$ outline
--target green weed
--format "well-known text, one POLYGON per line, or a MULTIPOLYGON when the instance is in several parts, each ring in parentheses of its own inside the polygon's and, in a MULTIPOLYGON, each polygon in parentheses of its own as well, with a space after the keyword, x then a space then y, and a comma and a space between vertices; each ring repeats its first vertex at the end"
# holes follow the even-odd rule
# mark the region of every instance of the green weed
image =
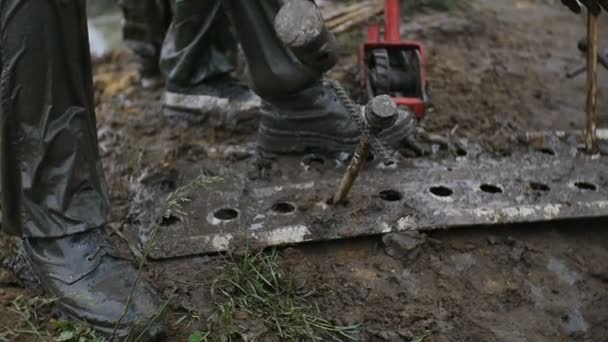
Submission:
POLYGON ((55 330, 55 336, 54 341, 59 342, 106 342, 105 338, 98 336, 94 330, 90 327, 85 324, 83 324, 71 321, 54 321, 53 323, 55 330))
POLYGON ((284 272, 278 264, 278 255, 274 251, 269 253, 247 254, 241 257, 234 257, 228 260, 225 270, 218 278, 212 287, 212 296, 219 300, 217 313, 208 320, 207 329, 194 332, 190 337, 190 342, 229 341, 241 339, 250 340, 265 334, 278 337, 281 341, 296 341, 303 340, 323 341, 332 340, 337 341, 356 340, 360 325, 339 326, 332 323, 323 317, 313 298, 314 293, 304 291, 296 286, 293 274, 284 272), (248 322, 260 322, 263 326, 263 330, 253 333, 244 327, 248 322))

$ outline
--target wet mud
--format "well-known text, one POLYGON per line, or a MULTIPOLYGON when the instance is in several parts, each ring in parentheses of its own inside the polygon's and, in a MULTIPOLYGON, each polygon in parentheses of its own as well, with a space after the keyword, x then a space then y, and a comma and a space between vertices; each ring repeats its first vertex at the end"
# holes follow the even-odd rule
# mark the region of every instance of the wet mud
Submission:
MULTIPOLYGON (((325 315, 338 324, 362 323, 360 338, 364 341, 411 341, 428 333, 427 341, 602 341, 608 332, 608 272, 608 238, 603 221, 578 220, 552 224, 526 224, 513 227, 491 226, 370 237, 321 243, 308 243, 281 249, 281 264, 293 269, 301 286, 316 291, 314 298, 325 315)), ((584 34, 584 20, 563 10, 557 1, 520 0, 506 3, 487 0, 476 0, 451 12, 418 13, 403 28, 408 37, 424 40, 429 50, 428 70, 433 106, 423 124, 427 130, 470 142, 490 158, 507 158, 531 147, 519 139, 525 131, 583 128, 584 76, 569 81, 564 74, 584 62, 575 45, 584 34)), ((112 228, 126 238, 115 237, 124 248, 139 244, 139 236, 156 216, 162 197, 201 172, 211 176, 230 174, 271 186, 283 180, 287 186, 290 178, 275 165, 255 162, 254 127, 225 131, 203 125, 186 127, 162 117, 160 105, 162 90, 140 90, 133 57, 124 50, 95 61, 95 80, 100 148, 111 192, 113 208, 112 228)), ((210 313, 209 285, 221 270, 222 256, 209 255, 151 262, 148 272, 167 296, 178 288, 170 307, 170 340, 185 341, 197 323, 186 328, 175 323, 185 312, 210 313)), ((341 64, 330 74, 356 90, 356 53, 351 43, 363 37, 356 30, 342 36, 341 64)), ((7 307, 18 295, 35 296, 33 290, 24 290, 11 272, 0 268, 0 305, 7 307)), ((359 217, 374 215, 394 193, 386 192, 368 201, 359 217)), ((331 161, 310 157, 306 165, 310 173, 322 173, 331 161)), ((299 198, 276 198, 276 211, 287 211, 299 198)), ((608 93, 607 73, 601 70, 599 94, 608 93)), ((19 317, 10 313, 0 324, 0 328, 19 322, 19 317)), ((9 260, 10 242, 2 238, 2 260, 9 260)), ((599 171, 595 184, 604 188, 605 179, 599 171)), ((600 108, 608 108, 608 97, 600 96, 600 108)), ((444 151, 434 158, 459 158, 444 151)), ((600 126, 606 122, 605 110, 600 110, 600 126)), ((320 230, 333 223, 326 216, 320 230)), ((206 219, 209 212, 195 212, 206 219)), ((553 157, 540 152, 540 159, 553 157)))

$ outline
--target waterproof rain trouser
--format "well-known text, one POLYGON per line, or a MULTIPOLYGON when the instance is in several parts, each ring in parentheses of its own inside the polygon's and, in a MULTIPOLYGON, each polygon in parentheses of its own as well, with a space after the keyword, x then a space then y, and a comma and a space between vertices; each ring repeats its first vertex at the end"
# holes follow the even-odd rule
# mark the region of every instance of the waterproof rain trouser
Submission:
POLYGON ((247 59, 254 88, 261 97, 296 93, 319 81, 321 73, 305 66, 284 46, 277 36, 274 29, 274 18, 280 7, 279 0, 173 0, 174 17, 163 46, 161 57, 161 69, 167 77, 168 83, 184 88, 194 87, 213 77, 232 72, 236 68, 237 42, 231 29, 231 25, 247 59))
POLYGON ((193 88, 212 78, 229 74, 235 70, 237 65, 238 45, 230 28, 229 22, 222 4, 222 0, 172 0, 173 20, 166 35, 161 54, 160 67, 170 85, 188 89, 193 88))
POLYGON ((55 237, 69 235, 103 226, 109 220, 110 208, 108 193, 98 152, 90 59, 87 35, 85 0, 0 0, 0 163, 2 219, 2 229, 8 233, 25 237, 55 237))
POLYGON ((156 76, 160 73, 159 66, 159 61, 161 49, 169 24, 172 18, 171 12, 171 6, 169 0, 119 0, 118 3, 122 10, 124 15, 123 38, 128 47, 139 57, 142 68, 141 72, 143 76, 156 76))
POLYGON ((322 76, 322 72, 303 65, 285 45, 279 39, 274 28, 274 19, 280 8, 280 1, 276 0, 257 1, 241 0, 223 0, 222 2, 225 6, 249 65, 249 69, 252 82, 257 94, 269 101, 273 97, 297 94, 319 82, 322 76))

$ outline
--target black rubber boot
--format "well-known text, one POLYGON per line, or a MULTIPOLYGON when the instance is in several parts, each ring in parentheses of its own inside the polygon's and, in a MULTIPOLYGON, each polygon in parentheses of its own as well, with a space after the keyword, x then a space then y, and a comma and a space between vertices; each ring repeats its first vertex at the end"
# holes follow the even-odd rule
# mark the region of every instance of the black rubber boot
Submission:
POLYGON ((262 116, 259 129, 258 142, 258 148, 265 154, 335 153, 351 151, 358 142, 360 135, 360 130, 349 114, 341 104, 333 90, 326 85, 320 83, 314 86, 293 95, 268 98, 276 110, 262 116))
POLYGON ((123 338, 129 335, 136 337, 140 336, 140 341, 150 341, 160 336, 164 330, 160 322, 162 315, 160 297, 143 275, 136 285, 127 310, 127 303, 137 276, 137 269, 128 261, 120 257, 103 228, 61 238, 28 238, 23 241, 25 255, 41 285, 50 297, 57 299, 56 306, 71 319, 85 322, 93 328, 108 337, 112 335, 114 328, 118 324, 115 337, 123 338))
MULTIPOLYGON (((294 95, 268 98, 275 107, 275 111, 263 115, 260 124, 258 140, 258 146, 261 152, 266 155, 279 154, 321 153, 329 155, 342 152, 352 153, 360 139, 361 130, 350 113, 346 109, 338 98, 335 90, 325 81, 294 95)), ((412 134, 415 125, 414 116, 408 111, 400 110, 397 122, 392 126, 379 134, 379 138, 388 146, 398 148, 407 137, 412 134)), ((363 106, 359 115, 363 115, 363 106)))
POLYGON ((234 79, 226 76, 213 78, 195 87, 183 88, 169 84, 164 97, 164 112, 166 116, 184 121, 190 124, 199 124, 204 123, 214 127, 231 128, 257 126, 260 114, 265 110, 262 99, 246 86, 234 79))

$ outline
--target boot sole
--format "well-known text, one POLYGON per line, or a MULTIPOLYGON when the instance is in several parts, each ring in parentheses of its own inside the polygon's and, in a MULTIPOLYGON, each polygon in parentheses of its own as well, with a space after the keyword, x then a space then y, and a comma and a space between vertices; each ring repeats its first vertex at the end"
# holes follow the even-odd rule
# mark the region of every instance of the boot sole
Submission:
POLYGON ((173 119, 193 125, 199 125, 208 122, 210 126, 217 128, 222 128, 235 129, 239 126, 249 127, 258 123, 262 110, 261 103, 238 107, 231 109, 240 112, 229 122, 226 118, 227 114, 218 114, 227 110, 227 108, 234 107, 227 99, 204 95, 189 95, 169 92, 165 92, 164 99, 163 112, 164 116, 173 119))
MULTIPOLYGON (((274 130, 264 126, 260 125, 258 137, 258 149, 265 155, 271 157, 275 155, 288 154, 304 154, 308 153, 333 154, 344 152, 349 153, 353 153, 361 138, 354 139, 350 142, 345 142, 334 137, 311 132, 293 131, 286 131, 274 130)), ((382 135, 381 140, 389 144, 390 147, 397 148, 405 141, 407 135, 402 132, 396 131, 390 134, 382 135)))
POLYGON ((272 155, 275 154, 294 154, 317 153, 329 154, 336 153, 345 152, 349 153, 353 152, 360 139, 359 137, 346 140, 327 135, 312 132, 298 131, 287 131, 271 129, 262 124, 259 129, 258 140, 258 147, 263 153, 272 155))

